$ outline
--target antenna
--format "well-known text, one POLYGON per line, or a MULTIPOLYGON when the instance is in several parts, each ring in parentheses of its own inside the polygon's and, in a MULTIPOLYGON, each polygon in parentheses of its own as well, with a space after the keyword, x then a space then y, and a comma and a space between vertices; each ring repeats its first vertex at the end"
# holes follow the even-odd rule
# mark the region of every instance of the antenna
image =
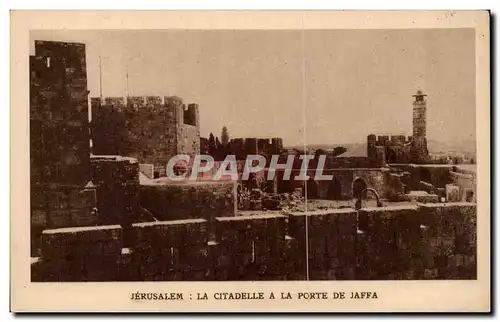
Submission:
POLYGON ((99 56, 99 67, 100 83, 100 96, 101 100, 103 96, 102 93, 102 71, 101 60, 101 56, 99 56))

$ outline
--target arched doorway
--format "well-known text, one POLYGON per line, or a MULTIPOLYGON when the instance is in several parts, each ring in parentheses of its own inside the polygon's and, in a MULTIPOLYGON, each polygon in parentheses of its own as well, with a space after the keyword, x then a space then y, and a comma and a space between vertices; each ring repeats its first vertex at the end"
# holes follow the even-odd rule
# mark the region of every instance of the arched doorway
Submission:
POLYGON ((333 177, 328 187, 327 198, 327 199, 332 200, 338 200, 342 199, 342 188, 341 183, 339 179, 335 177, 333 177))
POLYGON ((366 181, 362 178, 357 177, 353 182, 352 186, 352 190, 353 198, 357 198, 356 199, 361 197, 366 199, 367 193, 368 192, 364 191, 367 187, 367 185, 366 181))

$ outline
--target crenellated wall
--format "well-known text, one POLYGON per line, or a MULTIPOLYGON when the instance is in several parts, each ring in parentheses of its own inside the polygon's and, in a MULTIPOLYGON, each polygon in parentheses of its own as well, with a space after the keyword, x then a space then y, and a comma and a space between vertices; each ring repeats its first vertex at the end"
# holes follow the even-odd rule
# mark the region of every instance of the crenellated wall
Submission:
POLYGON ((138 96, 136 97, 118 97, 92 98, 92 119, 91 126, 92 132, 93 154, 104 155, 120 155, 137 158, 141 163, 149 163, 158 166, 165 166, 171 157, 177 154, 196 154, 200 152, 199 111, 197 103, 186 106, 180 97, 138 96))
POLYGON ((398 135, 381 135, 377 136, 373 134, 367 136, 367 156, 373 158, 377 157, 388 163, 406 163, 410 162, 410 152, 411 144, 413 139, 412 136, 398 135))
POLYGON ((371 134, 367 136, 367 141, 369 145, 380 146, 402 146, 402 145, 410 143, 412 140, 412 136, 400 135, 379 135, 371 134))
POLYGON ((476 279, 476 205, 472 203, 450 203, 361 209, 358 213, 352 209, 334 209, 307 213, 271 214, 236 217, 219 217, 211 223, 203 219, 193 219, 133 224, 135 240, 131 248, 122 248, 122 232, 120 226, 66 228, 43 231, 42 257, 33 261, 32 268, 33 281, 150 281, 277 280, 305 280, 308 274, 310 280, 331 280, 444 279, 476 279))
POLYGON ((246 160, 247 155, 260 154, 262 153, 272 155, 281 153, 283 146, 283 138, 235 138, 230 140, 228 150, 228 154, 234 154, 238 160, 246 160))

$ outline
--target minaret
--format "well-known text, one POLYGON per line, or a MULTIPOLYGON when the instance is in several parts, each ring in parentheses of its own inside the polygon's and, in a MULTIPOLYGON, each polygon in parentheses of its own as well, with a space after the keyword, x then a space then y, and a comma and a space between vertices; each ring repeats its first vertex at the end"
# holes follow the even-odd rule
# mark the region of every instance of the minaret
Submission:
POLYGON ((413 97, 413 140, 411 150, 412 162, 417 163, 425 163, 428 158, 427 142, 426 133, 426 95, 420 89, 413 97))

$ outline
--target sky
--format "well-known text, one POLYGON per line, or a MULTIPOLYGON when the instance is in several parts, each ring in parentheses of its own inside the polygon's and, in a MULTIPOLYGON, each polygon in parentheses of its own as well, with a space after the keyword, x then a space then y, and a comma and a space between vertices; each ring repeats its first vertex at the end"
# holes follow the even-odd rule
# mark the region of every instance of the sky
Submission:
POLYGON ((201 136, 207 137, 210 132, 220 137, 221 128, 226 125, 231 137, 282 137, 285 145, 318 144, 335 144, 365 142, 368 134, 412 134, 412 96, 419 88, 427 94, 427 139, 446 142, 469 141, 475 140, 475 49, 473 29, 422 29, 418 30, 135 30, 83 30, 31 31, 31 54, 34 54, 34 40, 68 41, 86 43, 88 86, 92 96, 100 96, 99 57, 101 58, 103 96, 127 96, 126 74, 128 70, 128 92, 130 96, 153 95, 163 96, 174 95, 181 97, 185 103, 199 103, 201 136))

